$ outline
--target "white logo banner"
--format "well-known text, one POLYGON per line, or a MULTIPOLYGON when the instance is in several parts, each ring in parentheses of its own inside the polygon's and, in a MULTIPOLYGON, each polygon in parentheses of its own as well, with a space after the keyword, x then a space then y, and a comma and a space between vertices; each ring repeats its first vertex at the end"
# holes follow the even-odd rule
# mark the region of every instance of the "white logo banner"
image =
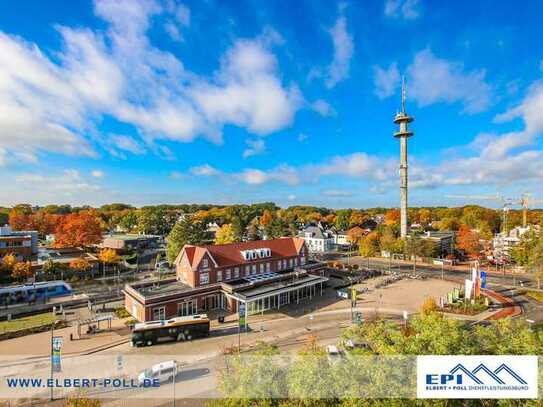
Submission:
POLYGON ((417 356, 417 398, 475 399, 534 399, 538 397, 538 356, 417 356))

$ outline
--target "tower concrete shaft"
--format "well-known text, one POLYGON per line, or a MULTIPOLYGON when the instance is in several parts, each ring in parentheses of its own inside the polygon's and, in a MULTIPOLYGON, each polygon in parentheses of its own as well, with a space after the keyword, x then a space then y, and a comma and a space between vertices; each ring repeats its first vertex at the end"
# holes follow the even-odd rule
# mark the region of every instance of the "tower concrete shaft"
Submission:
POLYGON ((394 137, 399 138, 400 144, 400 227, 401 238, 407 237, 408 221, 408 215, 407 211, 408 207, 408 167, 407 144, 407 139, 413 135, 413 132, 409 131, 408 127, 408 123, 412 122, 414 118, 407 115, 405 111, 405 81, 402 81, 402 111, 395 116, 394 123, 399 125, 399 132, 394 133, 394 137))

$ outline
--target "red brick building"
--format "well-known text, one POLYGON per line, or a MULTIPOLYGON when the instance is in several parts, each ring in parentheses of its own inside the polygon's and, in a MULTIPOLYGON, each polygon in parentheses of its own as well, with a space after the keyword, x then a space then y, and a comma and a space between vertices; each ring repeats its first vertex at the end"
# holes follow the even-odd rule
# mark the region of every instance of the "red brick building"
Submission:
POLYGON ((143 282, 127 285, 125 289, 125 307, 139 321, 146 321, 193 314, 204 311, 221 310, 236 312, 238 302, 246 303, 248 313, 261 312, 312 297, 322 292, 323 284, 328 280, 317 272, 322 264, 308 262, 308 250, 302 238, 281 238, 271 240, 255 241, 218 245, 199 246, 187 245, 182 249, 175 261, 176 271, 176 279, 143 282))

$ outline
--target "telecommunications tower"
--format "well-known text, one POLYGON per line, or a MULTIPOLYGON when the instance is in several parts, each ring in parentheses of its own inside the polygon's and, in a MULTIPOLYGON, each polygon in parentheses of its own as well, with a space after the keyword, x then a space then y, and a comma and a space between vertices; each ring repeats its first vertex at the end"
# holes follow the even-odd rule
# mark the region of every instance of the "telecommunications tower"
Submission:
POLYGON ((405 79, 402 77, 402 110, 394 116, 394 123, 399 125, 399 131, 394 133, 394 137, 398 138, 400 142, 400 168, 399 172, 400 176, 400 202, 401 238, 406 238, 407 234, 408 214, 407 215, 408 201, 408 171, 407 148, 407 139, 413 135, 413 132, 408 130, 408 123, 414 121, 414 118, 406 114, 405 109, 406 94, 405 79))

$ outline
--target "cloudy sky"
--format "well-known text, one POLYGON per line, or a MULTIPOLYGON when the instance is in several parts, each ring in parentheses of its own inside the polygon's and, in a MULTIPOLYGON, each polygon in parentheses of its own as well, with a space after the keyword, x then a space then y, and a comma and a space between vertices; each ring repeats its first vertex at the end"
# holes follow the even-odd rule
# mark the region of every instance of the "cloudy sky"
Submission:
POLYGON ((541 15, 543 6, 537 2, 490 1, 441 3, 425 0, 305 1, 287 2, 276 0, 196 1, 108 0, 84 1, 38 0, 0 3, 0 206, 26 201, 34 204, 63 203, 96 205, 119 201, 137 204, 208 202, 217 203, 272 201, 282 205, 305 204, 345 207, 398 206, 398 142, 393 137, 393 116, 400 106, 400 86, 402 74, 407 81, 407 112, 415 116, 414 137, 409 140, 410 202, 414 205, 456 205, 464 203, 446 195, 499 193, 514 197, 528 191, 541 198, 543 170, 543 59, 541 15))

